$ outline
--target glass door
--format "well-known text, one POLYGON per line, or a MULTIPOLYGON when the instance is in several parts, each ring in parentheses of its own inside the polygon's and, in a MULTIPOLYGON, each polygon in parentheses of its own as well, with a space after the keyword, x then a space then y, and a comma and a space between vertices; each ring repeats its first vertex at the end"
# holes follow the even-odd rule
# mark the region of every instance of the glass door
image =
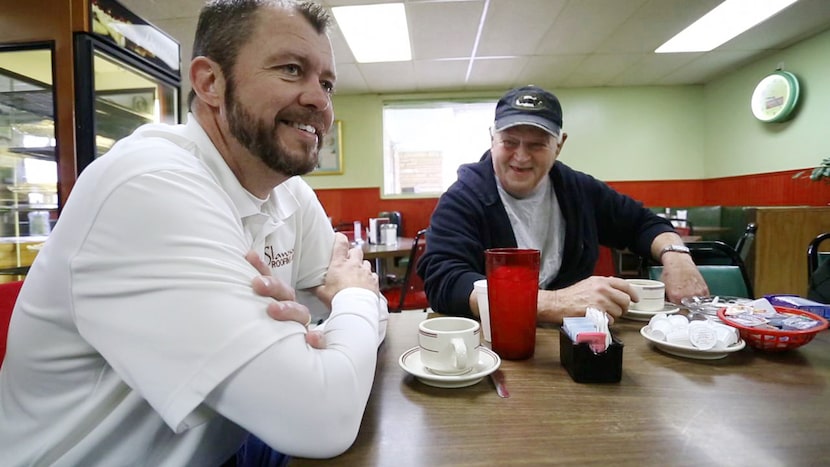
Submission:
POLYGON ((58 174, 55 153, 54 99, 52 44, 48 43, 0 48, 0 282, 17 279, 13 276, 25 274, 50 232, 57 218, 58 206, 57 183, 58 174))
POLYGON ((76 95, 78 152, 77 156, 79 171, 109 150, 116 141, 131 134, 139 126, 149 123, 167 123, 174 124, 179 122, 179 77, 166 73, 148 62, 143 61, 132 53, 118 48, 107 42, 81 33, 76 39, 76 70, 77 88, 76 95))

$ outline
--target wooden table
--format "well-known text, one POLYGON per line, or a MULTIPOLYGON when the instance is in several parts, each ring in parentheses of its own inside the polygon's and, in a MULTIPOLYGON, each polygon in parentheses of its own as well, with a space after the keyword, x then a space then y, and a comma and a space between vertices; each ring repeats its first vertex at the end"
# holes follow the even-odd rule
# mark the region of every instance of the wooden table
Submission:
POLYGON ((408 256, 410 252, 414 238, 398 237, 398 241, 396 245, 372 244, 365 242, 362 245, 363 254, 365 259, 369 260, 374 259, 385 259, 408 256))
POLYGON ((607 384, 581 384, 573 382, 559 361, 558 329, 538 328, 535 358, 524 361, 503 361, 502 367, 511 398, 500 399, 488 377, 470 388, 442 389, 426 386, 403 371, 397 364, 400 354, 417 344, 417 323, 427 315, 418 311, 391 315, 386 342, 380 347, 377 374, 358 437, 348 452, 328 462, 294 458, 290 466, 324 465, 363 466, 465 466, 565 464, 573 465, 772 466, 828 465, 830 456, 830 335, 826 330, 801 349, 782 354, 763 353, 746 349, 715 361, 685 359, 661 353, 638 334, 644 323, 622 320, 611 328, 624 342, 622 382, 607 384))
POLYGON ((412 245, 414 238, 398 237, 398 241, 396 245, 372 244, 366 242, 362 244, 364 259, 372 261, 375 271, 381 280, 381 287, 383 287, 385 282, 387 273, 390 269, 388 262, 397 258, 408 257, 411 251, 412 245))

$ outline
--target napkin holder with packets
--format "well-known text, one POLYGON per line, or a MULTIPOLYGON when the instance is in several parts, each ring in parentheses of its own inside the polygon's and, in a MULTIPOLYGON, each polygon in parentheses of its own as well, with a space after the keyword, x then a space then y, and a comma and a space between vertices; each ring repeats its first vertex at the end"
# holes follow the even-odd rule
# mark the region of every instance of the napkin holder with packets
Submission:
POLYGON ((603 383, 620 382, 622 374, 622 367, 623 343, 609 332, 607 314, 589 307, 585 317, 564 318, 564 322, 560 330, 560 361, 574 381, 578 383, 603 383))
POLYGON ((368 240, 370 244, 380 244, 384 243, 381 234, 382 226, 390 222, 390 218, 369 218, 368 236, 368 240))

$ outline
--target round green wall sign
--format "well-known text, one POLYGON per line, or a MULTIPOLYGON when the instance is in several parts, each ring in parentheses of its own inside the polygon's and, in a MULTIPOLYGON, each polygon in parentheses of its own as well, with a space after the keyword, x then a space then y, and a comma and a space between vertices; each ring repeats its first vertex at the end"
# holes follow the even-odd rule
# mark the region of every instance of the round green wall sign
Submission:
POLYGON ((795 108, 799 97, 799 83, 797 78, 794 74, 784 71, 777 71, 762 79, 755 88, 751 98, 751 109, 754 116, 762 122, 780 122, 786 120, 795 108))

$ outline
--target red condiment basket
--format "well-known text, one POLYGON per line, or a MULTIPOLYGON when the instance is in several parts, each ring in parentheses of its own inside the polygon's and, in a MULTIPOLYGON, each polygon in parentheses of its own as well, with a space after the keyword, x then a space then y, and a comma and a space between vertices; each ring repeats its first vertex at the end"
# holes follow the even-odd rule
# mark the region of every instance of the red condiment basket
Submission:
POLYGON ((750 346, 766 351, 774 352, 795 349, 810 342, 818 332, 828 328, 829 323, 826 319, 813 313, 788 307, 774 306, 777 312, 805 316, 820 322, 818 326, 805 330, 787 330, 765 329, 746 326, 735 322, 725 315, 726 307, 719 309, 717 313, 719 319, 726 324, 738 329, 741 337, 750 346))

